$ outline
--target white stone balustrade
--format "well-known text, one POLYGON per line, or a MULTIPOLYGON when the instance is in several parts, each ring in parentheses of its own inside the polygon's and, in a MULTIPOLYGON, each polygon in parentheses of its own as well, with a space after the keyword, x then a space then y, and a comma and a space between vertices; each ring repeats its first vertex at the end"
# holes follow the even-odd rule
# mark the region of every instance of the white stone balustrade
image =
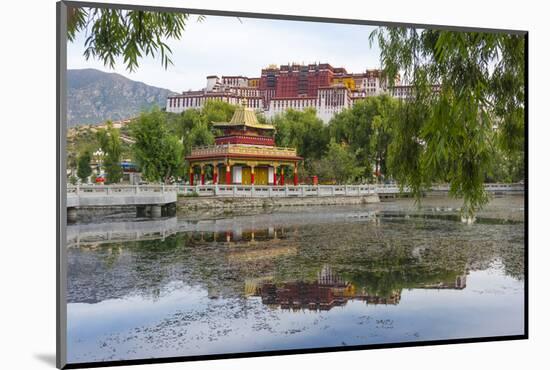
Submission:
POLYGON ((129 206, 152 205, 161 205, 177 202, 177 188, 173 186, 157 185, 80 185, 67 187, 67 207, 82 207, 105 206, 129 206))
MULTIPOLYGON (((67 207, 94 206, 140 205, 163 204, 176 202, 178 195, 203 197, 207 196, 228 197, 315 197, 348 196, 384 195, 399 194, 401 190, 398 185, 367 184, 363 185, 294 185, 275 186, 226 184, 208 185, 122 185, 84 185, 67 187, 67 207)), ((516 193, 524 191, 524 184, 485 184, 486 191, 493 193, 516 193)), ((432 191, 449 192, 449 185, 436 185, 431 188, 432 191)), ((405 187, 401 192, 408 193, 409 189, 405 187)))

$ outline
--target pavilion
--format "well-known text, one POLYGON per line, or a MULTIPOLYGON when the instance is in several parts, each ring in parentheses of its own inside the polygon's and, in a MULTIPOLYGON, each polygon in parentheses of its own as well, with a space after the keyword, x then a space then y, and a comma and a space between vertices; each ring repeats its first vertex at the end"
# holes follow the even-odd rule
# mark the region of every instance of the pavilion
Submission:
POLYGON ((293 167, 294 179, 294 185, 298 185, 298 164, 303 158, 297 155, 296 148, 275 147, 274 135, 275 129, 272 125, 259 122, 254 111, 246 106, 246 101, 242 105, 238 106, 230 122, 213 122, 214 127, 222 130, 223 134, 215 138, 215 145, 203 147, 192 148, 191 153, 186 159, 190 165, 190 184, 193 185, 195 169, 200 169, 200 184, 205 185, 205 170, 209 165, 212 169, 212 184, 272 185, 284 185, 284 166, 293 167))

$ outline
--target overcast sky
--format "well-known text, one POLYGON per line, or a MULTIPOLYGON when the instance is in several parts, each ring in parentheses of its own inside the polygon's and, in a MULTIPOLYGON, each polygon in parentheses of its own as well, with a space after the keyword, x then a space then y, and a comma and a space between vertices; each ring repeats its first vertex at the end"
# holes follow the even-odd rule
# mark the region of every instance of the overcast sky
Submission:
POLYGON ((345 67, 348 72, 360 73, 365 70, 380 67, 378 45, 370 47, 368 38, 374 27, 358 25, 350 25, 242 18, 207 16, 203 22, 196 22, 194 15, 189 22, 181 40, 168 42, 173 52, 172 59, 174 63, 165 70, 161 65, 159 59, 144 58, 139 61, 140 65, 136 72, 129 73, 120 61, 114 70, 104 66, 101 62, 91 59, 87 62, 83 56, 85 35, 82 31, 75 41, 68 45, 68 69, 94 68, 108 72, 116 72, 134 80, 141 81, 154 86, 166 88, 177 92, 206 87, 206 75, 244 75, 250 77, 260 77, 261 69, 271 64, 285 64, 289 62, 307 63, 327 62, 336 67, 345 67))

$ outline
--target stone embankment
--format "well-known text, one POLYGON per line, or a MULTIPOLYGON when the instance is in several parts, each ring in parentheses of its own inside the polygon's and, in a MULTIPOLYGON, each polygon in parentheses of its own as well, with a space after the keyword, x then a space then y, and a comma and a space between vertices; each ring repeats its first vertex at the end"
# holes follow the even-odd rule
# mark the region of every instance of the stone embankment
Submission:
POLYGON ((184 210, 207 209, 229 209, 252 208, 269 208, 295 206, 310 206, 333 205, 355 205, 381 202, 377 194, 372 195, 358 196, 313 197, 301 197, 257 198, 235 197, 192 197, 182 196, 178 197, 177 208, 184 210))

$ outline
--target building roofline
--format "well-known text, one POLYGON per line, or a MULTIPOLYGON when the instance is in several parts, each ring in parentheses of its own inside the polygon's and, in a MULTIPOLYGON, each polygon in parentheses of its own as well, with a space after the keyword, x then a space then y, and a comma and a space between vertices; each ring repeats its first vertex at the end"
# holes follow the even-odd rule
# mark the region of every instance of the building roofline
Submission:
POLYGON ((206 155, 194 156, 190 155, 185 157, 186 160, 196 160, 209 159, 213 159, 217 158, 221 160, 226 159, 245 159, 256 158, 272 160, 282 161, 298 161, 303 160, 303 157, 297 156, 266 156, 255 154, 214 154, 210 155, 206 155))

